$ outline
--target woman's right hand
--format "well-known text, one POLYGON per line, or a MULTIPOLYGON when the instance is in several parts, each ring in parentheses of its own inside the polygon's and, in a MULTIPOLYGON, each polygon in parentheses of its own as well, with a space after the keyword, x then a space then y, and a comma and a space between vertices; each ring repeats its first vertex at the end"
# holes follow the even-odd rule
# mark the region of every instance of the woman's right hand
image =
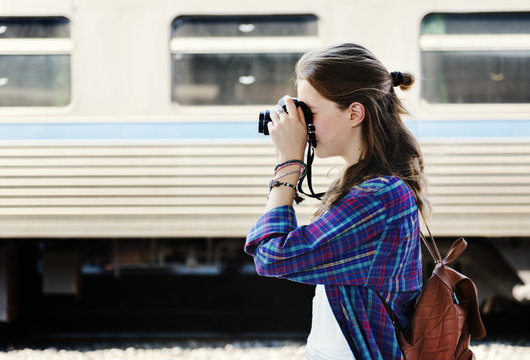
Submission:
POLYGON ((280 163, 292 160, 299 160, 303 161, 305 148, 307 143, 307 130, 303 112, 301 108, 296 107, 293 100, 290 96, 285 96, 284 99, 286 105, 287 113, 279 105, 269 112, 272 121, 267 124, 270 136, 275 146, 277 155, 277 161, 280 163))

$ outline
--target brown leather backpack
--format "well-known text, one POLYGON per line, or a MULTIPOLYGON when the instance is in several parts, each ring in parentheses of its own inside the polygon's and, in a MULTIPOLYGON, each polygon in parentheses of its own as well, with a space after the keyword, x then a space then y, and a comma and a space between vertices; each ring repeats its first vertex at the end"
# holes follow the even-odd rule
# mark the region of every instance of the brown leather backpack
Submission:
POLYGON ((407 332, 401 330, 397 325, 393 312, 382 298, 387 311, 395 326, 397 339, 400 346, 405 360, 471 360, 476 358, 469 348, 471 338, 483 338, 486 332, 480 316, 477 295, 477 290, 472 280, 449 267, 447 265, 456 259, 467 247, 466 241, 462 237, 454 242, 444 259, 442 259, 431 234, 431 239, 434 246, 432 248, 422 235, 422 239, 435 261, 435 267, 429 280, 424 286, 417 302, 412 321, 412 329, 407 332))

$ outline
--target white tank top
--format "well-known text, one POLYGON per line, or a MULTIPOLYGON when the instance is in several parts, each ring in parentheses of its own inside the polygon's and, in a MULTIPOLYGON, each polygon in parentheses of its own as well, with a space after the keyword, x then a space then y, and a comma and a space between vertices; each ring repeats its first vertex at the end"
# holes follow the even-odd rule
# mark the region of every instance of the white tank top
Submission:
POLYGON ((306 351, 306 360, 355 360, 350 348, 335 318, 328 301, 324 285, 316 285, 315 294, 313 301, 313 310, 311 330, 307 340, 306 351))

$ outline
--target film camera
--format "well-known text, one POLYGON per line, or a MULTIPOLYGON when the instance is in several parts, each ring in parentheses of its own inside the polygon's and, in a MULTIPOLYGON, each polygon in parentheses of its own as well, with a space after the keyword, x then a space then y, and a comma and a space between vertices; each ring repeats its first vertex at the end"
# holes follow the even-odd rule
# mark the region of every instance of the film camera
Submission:
MULTIPOLYGON (((316 148, 316 144, 315 129, 313 122, 313 114, 307 105, 303 102, 293 98, 294 103, 296 106, 301 108, 304 114, 308 135, 308 141, 313 148, 316 148)), ((269 135, 268 127, 267 126, 270 121, 272 121, 270 117, 270 112, 271 111, 267 110, 259 113, 259 117, 258 132, 265 135, 269 135)), ((283 108, 283 110, 287 113, 286 105, 283 98, 277 103, 283 108)))

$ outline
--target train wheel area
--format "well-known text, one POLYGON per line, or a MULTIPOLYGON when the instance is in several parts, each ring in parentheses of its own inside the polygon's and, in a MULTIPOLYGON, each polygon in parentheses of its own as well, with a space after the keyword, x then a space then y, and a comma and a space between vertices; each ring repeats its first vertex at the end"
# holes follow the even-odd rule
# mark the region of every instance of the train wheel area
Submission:
MULTIPOLYGON (((9 322, 0 323, 0 336, 2 342, 11 343, 32 339, 99 337, 147 337, 155 335, 164 337, 245 336, 252 334, 281 334, 285 336, 304 337, 309 330, 312 298, 315 287, 275 279, 260 277, 255 272, 250 258, 242 252, 242 239, 237 240, 237 254, 233 240, 224 240, 212 245, 210 254, 207 238, 198 242, 201 246, 190 247, 193 241, 181 241, 174 247, 181 250, 170 251, 163 259, 150 241, 142 239, 128 242, 124 240, 107 242, 90 240, 88 245, 84 240, 71 243, 64 241, 43 241, 27 240, 14 251, 10 251, 16 271, 8 293, 11 307, 9 322), (72 272, 72 258, 77 260, 76 271, 72 272)), ((159 241, 161 249, 174 241, 159 241)))
MULTIPOLYGON (((252 259, 242 252, 244 239, 183 239, 35 240, 26 239, 4 248, 3 276, 11 280, 3 283, 6 289, 3 294, 11 321, 0 323, 0 335, 3 345, 35 341, 45 343, 55 339, 81 340, 85 338, 160 338, 221 337, 225 338, 280 337, 305 339, 310 329, 311 309, 314 287, 283 280, 257 276, 252 259)), ((494 256, 496 247, 476 239, 468 239, 470 252, 454 264, 454 268, 469 276, 476 282, 481 298, 483 318, 490 338, 504 334, 528 334, 530 321, 530 300, 517 301, 512 297, 503 295, 500 290, 520 282, 509 262, 494 256)), ((511 240, 514 251, 520 248, 522 242, 511 240)), ((438 239, 441 252, 445 252, 445 239, 438 239)), ((424 270, 428 275, 430 264, 424 263, 424 270)))

